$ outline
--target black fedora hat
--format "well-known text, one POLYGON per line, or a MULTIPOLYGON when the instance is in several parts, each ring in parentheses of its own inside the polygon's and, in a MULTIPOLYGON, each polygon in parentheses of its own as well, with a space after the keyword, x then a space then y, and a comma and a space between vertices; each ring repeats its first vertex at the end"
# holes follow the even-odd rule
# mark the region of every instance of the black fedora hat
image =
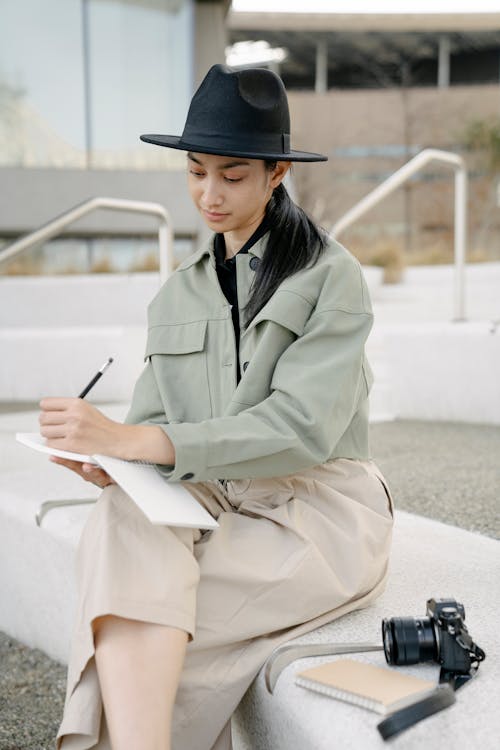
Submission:
POLYGON ((176 149, 203 153, 261 159, 310 162, 315 161, 326 161, 328 157, 318 153, 295 151, 290 148, 290 119, 286 91, 281 78, 271 71, 263 68, 253 68, 241 70, 234 70, 224 65, 217 64, 212 66, 192 98, 182 136, 155 134, 145 134, 140 136, 141 141, 176 149))

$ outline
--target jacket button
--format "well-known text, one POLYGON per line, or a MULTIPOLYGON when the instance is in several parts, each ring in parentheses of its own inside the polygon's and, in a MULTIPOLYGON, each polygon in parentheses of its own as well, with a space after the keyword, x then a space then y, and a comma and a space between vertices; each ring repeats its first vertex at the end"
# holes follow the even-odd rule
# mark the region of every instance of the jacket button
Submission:
POLYGON ((244 372, 247 368, 249 364, 249 361, 245 361, 243 364, 243 370, 244 372))
POLYGON ((186 480, 190 479, 195 475, 193 474, 195 473, 189 472, 185 474, 181 477, 181 480, 186 480))
POLYGON ((260 259, 258 257, 254 256, 250 259, 249 265, 250 267, 253 271, 256 271, 260 263, 260 259))

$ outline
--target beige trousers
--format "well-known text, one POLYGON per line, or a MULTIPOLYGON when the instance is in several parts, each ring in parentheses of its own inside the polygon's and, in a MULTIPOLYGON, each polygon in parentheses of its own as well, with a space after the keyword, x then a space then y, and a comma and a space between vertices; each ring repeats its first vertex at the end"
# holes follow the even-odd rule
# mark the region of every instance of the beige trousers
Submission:
POLYGON ((172 750, 230 750, 230 717, 271 652, 279 645, 316 628, 348 612, 369 605, 385 588, 393 522, 393 504, 383 477, 373 461, 334 459, 309 469, 280 478, 228 481, 225 488, 218 480, 184 484, 219 521, 219 528, 210 531, 153 525, 123 491, 114 484, 104 489, 93 507, 81 535, 76 560, 78 603, 71 644, 64 711, 56 740, 56 750, 111 750, 94 657, 92 619, 108 614, 182 628, 189 633, 187 651, 173 713, 172 750))

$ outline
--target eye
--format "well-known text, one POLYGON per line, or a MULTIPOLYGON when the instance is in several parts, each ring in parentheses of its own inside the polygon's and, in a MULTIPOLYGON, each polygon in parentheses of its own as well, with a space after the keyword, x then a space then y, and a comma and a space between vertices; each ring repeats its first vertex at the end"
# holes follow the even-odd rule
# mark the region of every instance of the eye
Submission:
POLYGON ((190 169, 189 172, 191 174, 197 177, 203 177, 204 175, 203 173, 195 171, 195 170, 190 169))
POLYGON ((235 183, 239 182, 244 178, 232 178, 226 177, 224 178, 226 182, 235 183))

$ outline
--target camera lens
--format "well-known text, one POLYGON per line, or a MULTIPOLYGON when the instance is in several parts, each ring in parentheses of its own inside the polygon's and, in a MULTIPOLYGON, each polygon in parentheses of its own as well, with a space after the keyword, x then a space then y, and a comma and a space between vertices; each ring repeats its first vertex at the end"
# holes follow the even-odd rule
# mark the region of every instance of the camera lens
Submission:
POLYGON ((414 664, 419 662, 437 660, 439 652, 439 646, 436 640, 435 632, 432 620, 428 617, 417 618, 403 617, 399 618, 383 619, 382 624, 382 634, 386 661, 390 664, 401 665, 414 664))

